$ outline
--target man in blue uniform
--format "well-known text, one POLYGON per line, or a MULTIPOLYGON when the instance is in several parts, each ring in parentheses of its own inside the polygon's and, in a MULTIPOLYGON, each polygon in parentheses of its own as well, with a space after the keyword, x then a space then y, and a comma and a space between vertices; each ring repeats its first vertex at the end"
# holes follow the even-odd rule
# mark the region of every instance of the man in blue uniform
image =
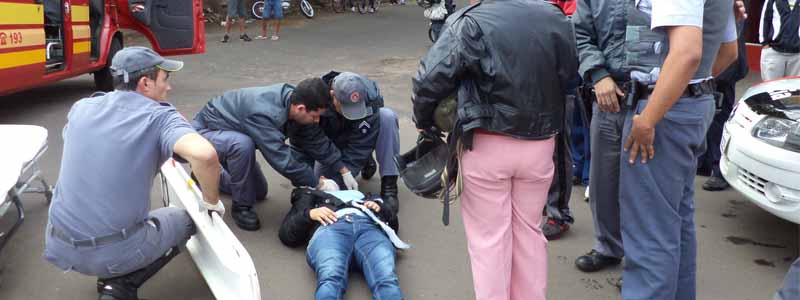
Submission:
POLYGON ((715 111, 713 92, 712 69, 716 72, 725 68, 736 58, 736 34, 731 0, 682 0, 664 1, 636 0, 627 7, 627 20, 624 68, 631 78, 633 87, 626 96, 626 101, 634 108, 627 113, 623 132, 624 150, 620 157, 620 209, 623 244, 626 261, 623 276, 622 299, 646 299, 651 300, 696 299, 696 243, 694 223, 694 177, 697 159, 705 150, 705 135, 715 111))
POLYGON ((165 161, 176 154, 190 163, 201 184, 209 188, 204 192, 202 206, 221 214, 225 211, 216 191, 219 173, 219 163, 215 151, 166 100, 170 86, 167 80, 169 74, 182 68, 183 62, 164 59, 150 49, 139 47, 121 49, 114 57, 111 66, 114 76, 115 91, 80 100, 74 104, 68 115, 68 122, 63 131, 64 147, 59 179, 49 212, 44 258, 61 269, 98 277, 98 291, 101 299, 137 299, 137 289, 173 257, 195 231, 194 224, 184 209, 171 207, 150 210, 150 194, 154 176, 165 161))
MULTIPOLYGON (((399 209, 397 182, 399 172, 393 158, 399 153, 399 127, 397 115, 390 109, 384 106, 384 100, 376 83, 356 73, 332 71, 322 77, 329 85, 334 102, 334 110, 329 110, 321 116, 319 127, 325 134, 325 138, 331 141, 341 153, 341 161, 354 175, 361 174, 363 178, 369 178, 376 170, 372 154, 374 151, 380 168, 381 184, 380 197, 396 213, 399 209)), ((349 186, 344 182, 345 178, 332 170, 322 170, 321 175, 335 180, 342 187, 349 186)), ((393 217, 387 221, 397 229, 397 219, 393 217)))

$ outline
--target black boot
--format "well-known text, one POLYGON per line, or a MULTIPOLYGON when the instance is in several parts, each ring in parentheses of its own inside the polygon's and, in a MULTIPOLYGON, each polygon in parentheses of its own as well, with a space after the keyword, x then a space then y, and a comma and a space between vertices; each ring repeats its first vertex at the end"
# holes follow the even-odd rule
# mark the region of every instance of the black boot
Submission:
POLYGON ((399 204, 397 182, 398 176, 382 176, 381 179, 381 197, 385 203, 394 213, 392 219, 388 220, 390 227, 398 231, 399 227, 399 223, 397 217, 398 212, 399 214, 399 204))
POLYGON ((371 179, 376 172, 377 170, 377 164, 373 157, 370 155, 365 166, 364 166, 362 171, 361 174, 362 179, 367 180, 371 179))
POLYGON ((244 230, 251 231, 256 231, 260 229, 260 221, 258 216, 256 212, 252 210, 252 207, 242 206, 234 206, 233 209, 232 216, 237 226, 244 230))
POLYGON ((153 276, 179 253, 179 248, 173 247, 166 254, 149 265, 143 268, 128 274, 121 276, 97 280, 97 290, 99 294, 99 300, 138 300, 138 290, 147 280, 153 276))

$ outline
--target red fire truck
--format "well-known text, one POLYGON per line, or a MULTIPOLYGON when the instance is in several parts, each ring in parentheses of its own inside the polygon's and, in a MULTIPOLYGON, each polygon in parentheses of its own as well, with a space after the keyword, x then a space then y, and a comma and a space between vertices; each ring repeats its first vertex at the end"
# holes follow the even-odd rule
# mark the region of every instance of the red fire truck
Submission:
POLYGON ((124 46, 122 29, 131 29, 142 33, 149 41, 155 51, 163 55, 197 54, 205 52, 205 33, 201 0, 0 0, 0 96, 47 84, 56 81, 89 73, 93 74, 97 89, 107 91, 112 89, 111 75, 108 67, 114 54, 124 46))

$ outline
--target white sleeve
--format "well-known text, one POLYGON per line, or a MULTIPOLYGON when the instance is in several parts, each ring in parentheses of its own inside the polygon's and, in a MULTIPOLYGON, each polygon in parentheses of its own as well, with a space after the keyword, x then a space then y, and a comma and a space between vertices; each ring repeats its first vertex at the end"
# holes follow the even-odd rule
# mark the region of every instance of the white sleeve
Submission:
POLYGON ((651 29, 668 26, 694 26, 702 28, 703 20, 704 0, 652 0, 652 12, 651 29))

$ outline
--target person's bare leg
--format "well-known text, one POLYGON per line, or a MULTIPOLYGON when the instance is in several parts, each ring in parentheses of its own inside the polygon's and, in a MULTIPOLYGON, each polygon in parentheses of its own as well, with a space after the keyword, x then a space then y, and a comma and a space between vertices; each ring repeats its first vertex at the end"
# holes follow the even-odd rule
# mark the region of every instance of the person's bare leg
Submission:
POLYGON ((227 36, 230 32, 231 28, 231 18, 228 16, 226 16, 225 27, 225 33, 227 36))
POLYGON ((229 40, 229 36, 231 28, 231 18, 228 16, 226 16, 225 23, 225 34, 222 40, 220 41, 223 43, 227 43, 229 40))
POLYGON ((276 19, 275 24, 275 31, 274 36, 279 36, 280 27, 281 25, 281 21, 280 19, 276 19))
POLYGON ((244 35, 245 34, 246 26, 245 22, 244 17, 242 17, 238 20, 239 22, 240 35, 244 35))
POLYGON ((262 37, 266 37, 268 36, 267 34, 268 22, 270 22, 266 19, 262 19, 261 24, 261 29, 262 33, 261 35, 262 37))

